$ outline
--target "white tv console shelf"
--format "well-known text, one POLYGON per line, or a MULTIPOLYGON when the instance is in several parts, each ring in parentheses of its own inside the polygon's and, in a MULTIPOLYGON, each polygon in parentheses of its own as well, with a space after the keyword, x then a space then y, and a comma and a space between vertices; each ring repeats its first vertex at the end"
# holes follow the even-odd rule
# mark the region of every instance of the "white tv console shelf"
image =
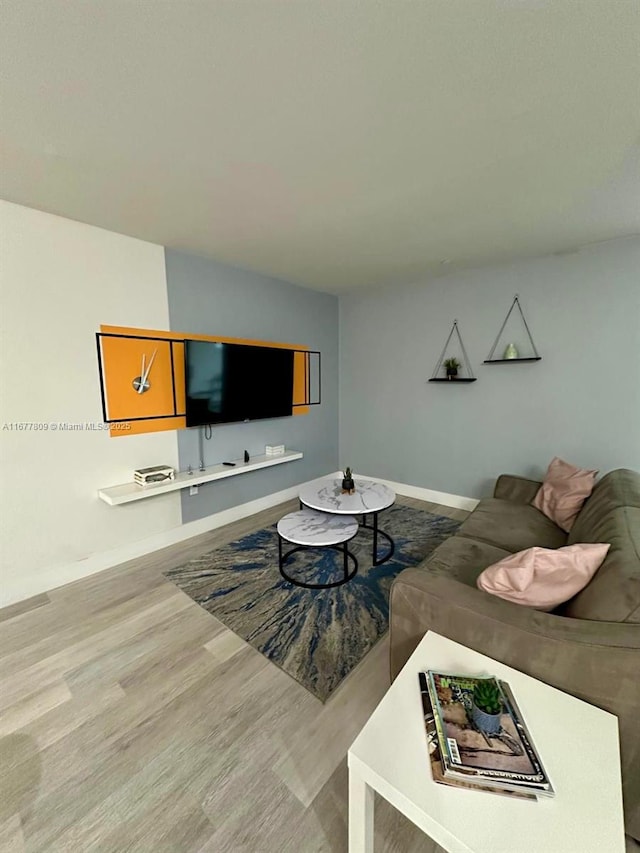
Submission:
POLYGON ((289 450, 282 454, 275 456, 262 455, 253 457, 246 463, 242 460, 230 460, 236 462, 233 467, 220 464, 208 467, 203 471, 195 471, 191 474, 184 472, 177 473, 174 480, 140 487, 135 481, 98 490, 98 497, 110 505, 118 505, 136 501, 201 484, 292 461, 303 458, 303 452, 289 450))

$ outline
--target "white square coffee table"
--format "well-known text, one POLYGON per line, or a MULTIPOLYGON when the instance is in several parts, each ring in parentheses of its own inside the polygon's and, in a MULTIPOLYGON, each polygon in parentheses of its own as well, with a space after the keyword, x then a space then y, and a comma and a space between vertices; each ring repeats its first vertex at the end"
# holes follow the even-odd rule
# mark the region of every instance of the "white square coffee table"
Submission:
POLYGON ((625 850, 617 718, 507 666, 430 631, 426 634, 349 750, 349 853, 373 853, 374 793, 376 791, 449 853, 612 853, 621 853, 625 850), (526 800, 439 785, 432 781, 417 672, 428 669, 473 674, 493 674, 509 683, 556 792, 555 797, 526 800))

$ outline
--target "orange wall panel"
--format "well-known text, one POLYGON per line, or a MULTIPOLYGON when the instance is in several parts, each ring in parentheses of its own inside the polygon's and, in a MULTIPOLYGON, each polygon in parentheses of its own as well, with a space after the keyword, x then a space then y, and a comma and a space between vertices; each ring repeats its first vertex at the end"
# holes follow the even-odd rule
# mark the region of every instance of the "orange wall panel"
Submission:
POLYGON ((148 340, 140 338, 101 337, 101 346, 104 369, 104 386, 109 420, 127 420, 171 415, 175 415, 173 392, 173 375, 171 359, 170 342, 161 340, 148 340), (144 393, 140 393, 134 388, 133 381, 142 374, 143 367, 142 362, 143 356, 147 367, 153 357, 148 376, 149 388, 144 393))
POLYGON ((176 411, 180 413, 184 413, 186 409, 186 379, 184 367, 184 345, 183 340, 172 342, 174 366, 174 376, 176 400, 176 411))
POLYGON ((294 378, 293 401, 294 405, 293 414, 298 415, 308 414, 310 407, 299 405, 305 403, 308 399, 307 376, 307 365, 308 355, 304 352, 294 352, 294 378))
MULTIPOLYGON (((106 411, 109 420, 129 421, 130 428, 126 430, 111 427, 110 433, 112 437, 186 428, 185 410, 186 396, 186 381, 184 367, 184 338, 217 342, 234 343, 303 350, 307 347, 286 343, 180 333, 176 332, 101 325, 100 347, 106 411), (140 395, 133 386, 133 380, 141 375, 142 354, 147 365, 155 349, 156 355, 148 377, 150 389, 140 395)), ((294 352, 293 402, 300 404, 307 400, 307 355, 303 352, 294 352)), ((293 415, 304 415, 309 413, 309 406, 299 405, 291 411, 293 415)))

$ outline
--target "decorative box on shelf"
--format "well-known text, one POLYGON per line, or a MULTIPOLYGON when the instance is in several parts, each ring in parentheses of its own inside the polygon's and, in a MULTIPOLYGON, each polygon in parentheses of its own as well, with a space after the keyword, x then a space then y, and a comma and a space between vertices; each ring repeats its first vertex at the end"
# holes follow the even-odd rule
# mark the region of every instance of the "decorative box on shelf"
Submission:
POLYGON ((281 455, 285 453, 285 444, 279 445, 265 445, 265 454, 268 456, 274 456, 281 455))
POLYGON ((171 480, 175 480, 175 470, 173 467, 164 465, 157 465, 134 470, 134 481, 139 485, 149 485, 171 480))

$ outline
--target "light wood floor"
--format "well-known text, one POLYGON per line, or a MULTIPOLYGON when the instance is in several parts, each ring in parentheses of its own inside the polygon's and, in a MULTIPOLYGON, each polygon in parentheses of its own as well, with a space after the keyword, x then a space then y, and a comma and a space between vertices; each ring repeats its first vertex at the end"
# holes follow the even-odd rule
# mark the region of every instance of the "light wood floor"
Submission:
MULTIPOLYGON (((347 749, 388 687, 388 640, 383 638, 324 705, 161 576, 161 572, 213 547, 271 523, 298 505, 294 501, 0 611, 0 850, 33 853, 78 851, 161 853, 347 852, 347 749)), ((376 802, 376 853, 432 853, 434 845, 386 803, 376 802)), ((466 512, 404 498, 402 503, 462 519, 466 512)))

